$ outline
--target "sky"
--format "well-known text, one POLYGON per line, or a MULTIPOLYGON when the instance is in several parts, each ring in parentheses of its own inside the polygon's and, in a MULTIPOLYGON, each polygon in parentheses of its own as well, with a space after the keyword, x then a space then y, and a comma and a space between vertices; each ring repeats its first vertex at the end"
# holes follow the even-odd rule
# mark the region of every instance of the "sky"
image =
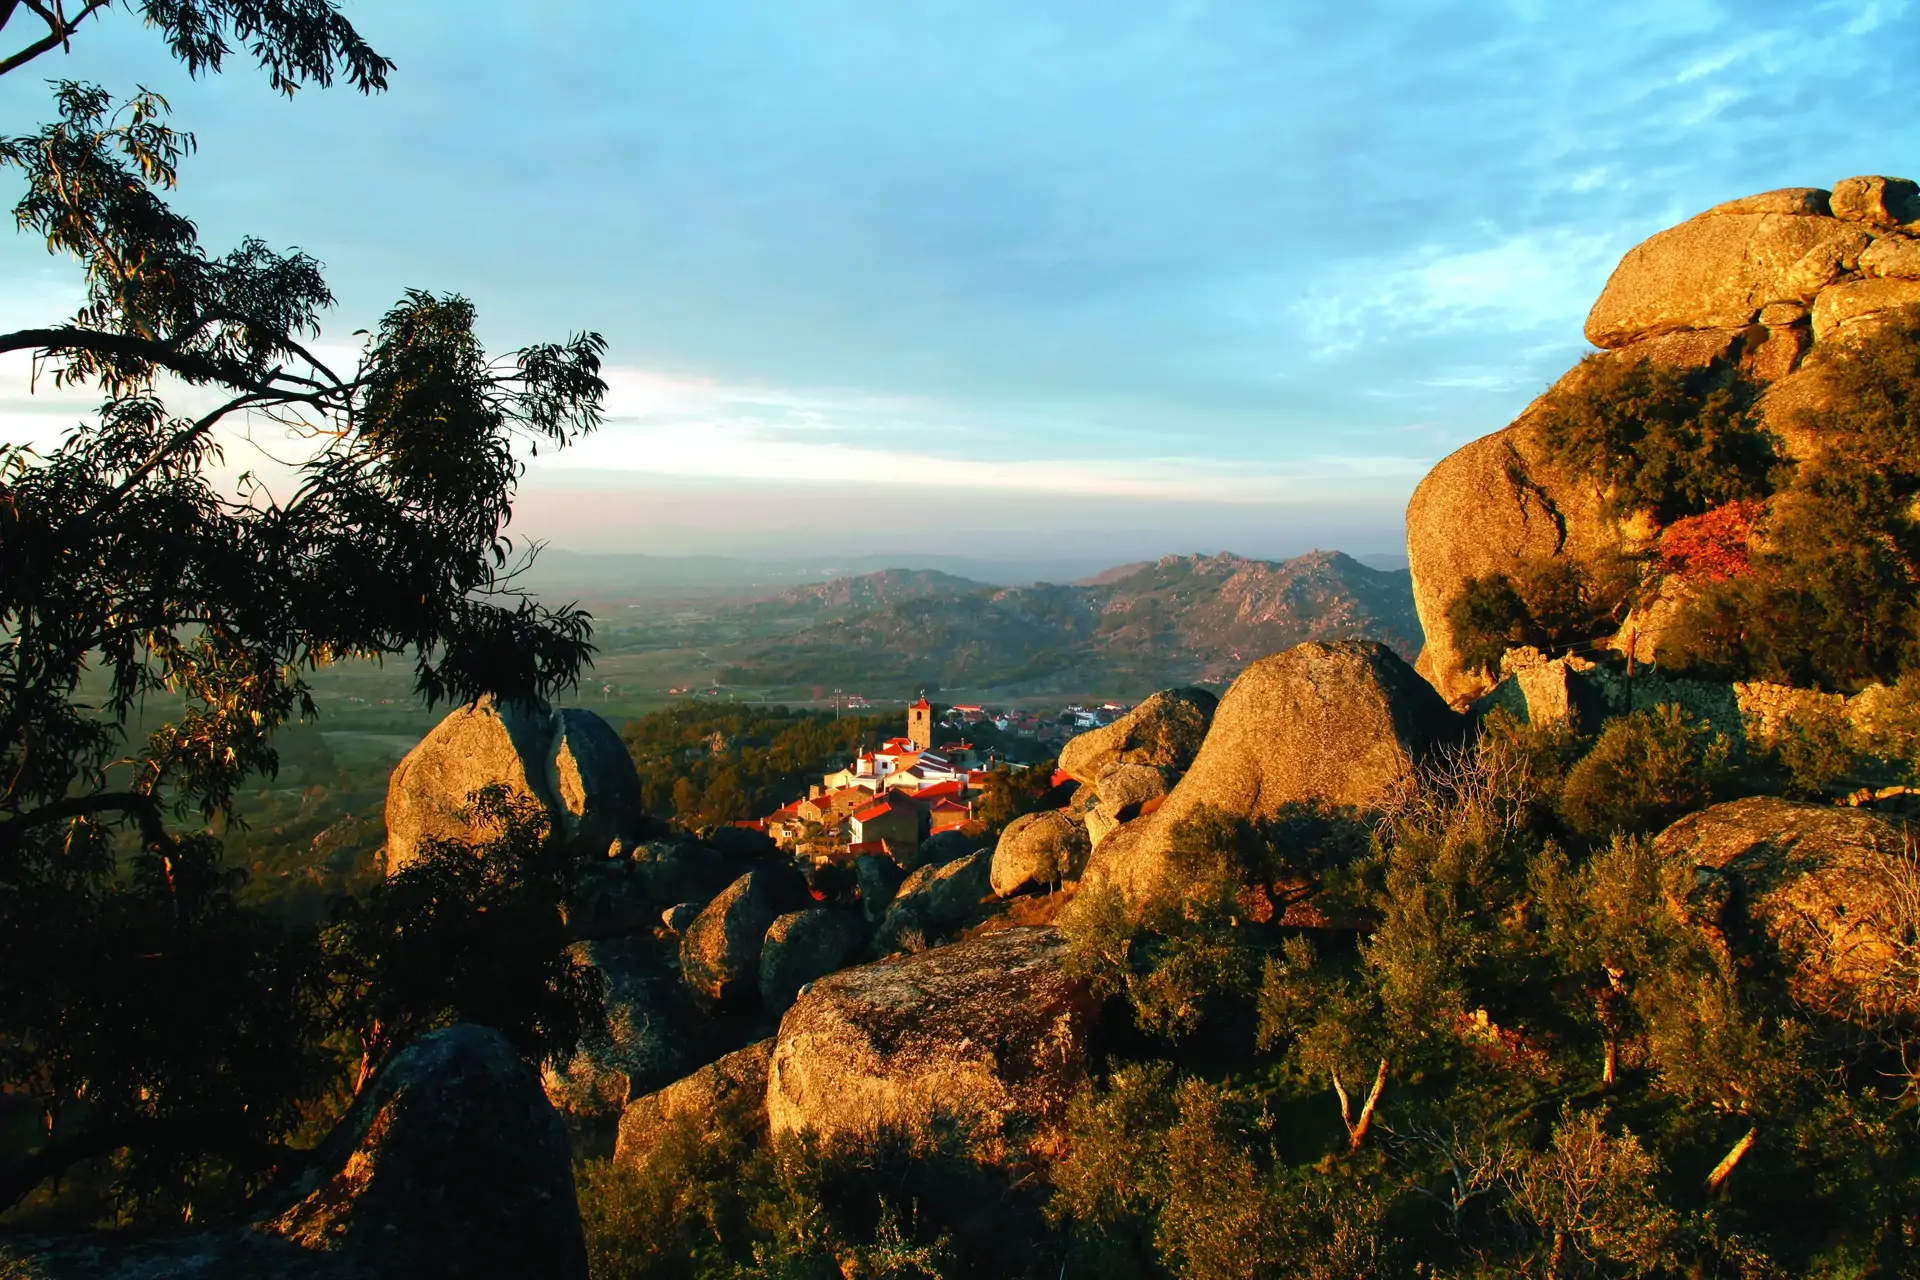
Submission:
MULTIPOLYGON (((1435 460, 1505 423, 1584 351, 1582 320, 1620 255, 1651 233, 1730 197, 1868 173, 1920 175, 1920 119, 1910 105, 1920 11, 1888 1, 1609 4, 1091 0, 409 1, 344 0, 345 12, 398 69, 386 95, 310 90, 284 102, 242 58, 221 76, 190 82, 131 11, 114 10, 72 48, 0 81, 0 119, 21 134, 46 117, 48 77, 159 89, 200 142, 176 198, 215 249, 249 234, 320 257, 338 300, 325 341, 343 351, 409 286, 466 293, 496 349, 592 328, 609 341, 609 421, 589 440, 529 461, 515 530, 571 550, 762 555, 871 552, 1112 557, 1223 550, 1277 558, 1320 546, 1376 555, 1401 548, 1405 499, 1435 460)), ((0 324, 40 324, 73 308, 78 273, 26 237, 0 237, 0 324)), ((86 410, 0 362, 0 433, 45 440, 86 410)), ((228 448, 231 465, 286 453, 263 432, 228 448)))

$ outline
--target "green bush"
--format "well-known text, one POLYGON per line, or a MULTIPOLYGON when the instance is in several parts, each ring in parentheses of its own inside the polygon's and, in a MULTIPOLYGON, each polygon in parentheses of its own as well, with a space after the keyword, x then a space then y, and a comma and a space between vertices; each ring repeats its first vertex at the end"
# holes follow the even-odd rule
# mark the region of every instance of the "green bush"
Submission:
POLYGON ((1584 359, 1577 376, 1565 380, 1545 396, 1536 425, 1549 461, 1567 473, 1596 479, 1606 492, 1610 509, 1618 516, 1648 509, 1662 525, 1733 500, 1766 497, 1777 460, 1754 407, 1759 388, 1726 361, 1701 369, 1684 369, 1643 362, 1627 363, 1598 352, 1584 359))
POLYGON ((1517 562, 1512 571, 1467 579, 1445 612, 1449 632, 1465 669, 1498 673, 1503 655, 1512 648, 1528 645, 1549 653, 1580 646, 1616 630, 1638 587, 1638 570, 1629 560, 1616 556, 1594 566, 1583 566, 1563 557, 1548 556, 1517 562))
POLYGON ((1710 804, 1731 778, 1729 741, 1674 704, 1663 704, 1609 721, 1588 753, 1569 770, 1560 798, 1561 813, 1570 828, 1589 839, 1602 840, 1614 834, 1659 830, 1684 814, 1710 804))
POLYGON ((917 1134, 887 1128, 854 1141, 823 1142, 808 1136, 767 1139, 743 1107, 701 1121, 689 1116, 673 1119, 637 1167, 591 1159, 578 1166, 576 1180, 592 1280, 706 1280, 710 1277, 838 1280, 849 1275, 879 1280, 957 1280, 961 1277, 1054 1277, 1058 1266, 1040 1196, 1001 1168, 977 1160, 963 1127, 940 1122, 917 1134))
POLYGON ((1801 465, 1789 485, 1767 505, 1748 574, 1709 586, 1681 618, 1662 649, 1676 663, 1705 673, 1843 690, 1892 680, 1915 664, 1920 628, 1915 589, 1920 583, 1920 528, 1912 518, 1920 473, 1920 309, 1825 357, 1822 405, 1800 411, 1796 430, 1819 445, 1819 454, 1801 465))

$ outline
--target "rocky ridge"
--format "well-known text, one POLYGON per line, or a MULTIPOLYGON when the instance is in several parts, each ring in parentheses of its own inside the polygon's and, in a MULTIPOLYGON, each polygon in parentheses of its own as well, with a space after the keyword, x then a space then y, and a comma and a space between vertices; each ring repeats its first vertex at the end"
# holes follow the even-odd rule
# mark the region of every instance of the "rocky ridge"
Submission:
MULTIPOLYGON (((1797 428, 1797 410, 1822 403, 1823 357, 1920 299, 1920 187, 1905 179, 1868 176, 1842 180, 1831 189, 1789 188, 1726 202, 1647 239, 1622 258, 1588 316, 1585 333, 1606 361, 1695 368, 1730 360, 1767 386, 1759 408, 1790 459, 1805 459, 1817 446, 1797 428)), ((1488 690, 1490 679, 1465 667, 1450 636, 1445 611, 1468 578, 1509 571, 1523 562, 1558 559, 1591 566, 1613 552, 1641 550, 1646 528, 1610 517, 1592 477, 1559 474, 1547 460, 1537 427, 1545 395, 1505 428, 1464 446, 1438 463, 1416 489, 1407 509, 1408 549, 1415 604, 1426 641, 1417 666, 1451 702, 1460 706, 1488 690)), ((1659 616, 1643 614, 1629 619, 1610 644, 1644 662, 1658 656, 1659 616)), ((1589 373, 1577 366, 1555 385, 1571 386, 1589 373)))

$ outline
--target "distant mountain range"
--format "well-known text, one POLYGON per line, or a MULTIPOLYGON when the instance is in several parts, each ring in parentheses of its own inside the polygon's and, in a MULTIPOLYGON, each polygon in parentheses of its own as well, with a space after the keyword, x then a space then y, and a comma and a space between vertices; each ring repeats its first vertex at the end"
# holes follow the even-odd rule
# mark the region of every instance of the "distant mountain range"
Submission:
MULTIPOLYGON (((898 571, 925 572, 978 586, 1022 586, 1040 582, 1100 584, 1148 567, 1149 561, 1108 569, 1102 561, 1066 558, 1007 560, 926 554, 877 553, 854 556, 766 559, 719 556, 665 556, 631 553, 584 553, 546 546, 519 584, 541 596, 601 599, 718 598, 763 595, 790 586, 880 576, 898 571)), ((1405 556, 1362 556, 1359 562, 1381 570, 1405 568, 1405 556)))
POLYGON ((830 686, 880 695, 926 688, 1031 696, 1097 687, 1123 694, 1197 680, 1226 681, 1248 662, 1307 640, 1358 637, 1382 640, 1411 660, 1422 644, 1407 570, 1370 568, 1344 553, 1320 551, 1285 561, 1254 560, 1232 555, 1179 556, 1106 570, 1069 585, 996 586, 935 569, 898 569, 788 588, 759 599, 731 602, 715 615, 718 677, 725 685, 772 691, 830 686))

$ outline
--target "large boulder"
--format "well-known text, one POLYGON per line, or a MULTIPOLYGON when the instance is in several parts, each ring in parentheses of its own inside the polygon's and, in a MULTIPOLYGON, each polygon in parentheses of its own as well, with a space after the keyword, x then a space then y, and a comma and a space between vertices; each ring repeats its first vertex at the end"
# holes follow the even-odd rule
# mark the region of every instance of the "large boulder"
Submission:
POLYGON ((684 1073, 690 1048, 685 994, 654 953, 650 937, 578 942, 568 950, 577 961, 596 969, 602 981, 607 1023, 586 1033, 564 1071, 546 1067, 542 1077, 549 1099, 561 1110, 584 1117, 618 1112, 632 1098, 684 1073))
POLYGON ((1920 186, 1905 178, 1869 175, 1840 180, 1835 184, 1830 197, 1830 209, 1835 217, 1879 228, 1893 228, 1920 219, 1920 186))
POLYGON ((771 1037, 725 1056, 682 1079, 630 1103, 622 1113, 613 1160, 616 1165, 643 1170, 658 1153, 663 1139, 677 1125, 690 1126, 698 1135, 711 1136, 730 1125, 747 1137, 765 1131, 768 1069, 775 1041, 771 1037))
POLYGON ((1099 802, 1086 816, 1086 830, 1090 844, 1095 847, 1115 829, 1138 816, 1150 805, 1164 798, 1179 779, 1169 770, 1146 765, 1121 762, 1111 765, 1101 773, 1098 784, 1099 802))
POLYGON ((1153 813, 1122 826, 1094 850, 1080 884, 1080 897, 1111 886, 1133 903, 1159 890, 1167 870, 1174 828, 1206 807, 1249 818, 1273 817, 1295 801, 1368 809, 1390 797, 1434 748, 1459 740, 1467 725, 1390 647, 1369 640, 1302 644, 1247 666, 1222 699, 1203 748, 1177 786, 1153 813))
POLYGON ((660 921, 660 909, 654 899, 648 883, 633 861, 624 858, 600 860, 583 868, 577 884, 561 907, 568 934, 575 939, 611 939, 651 930, 660 921))
POLYGON ((575 709, 557 711, 541 701, 500 702, 486 698, 449 714, 394 768, 386 801, 387 867, 390 874, 411 862, 422 839, 478 840, 487 834, 468 819, 469 795, 487 785, 498 784, 540 802, 561 837, 582 856, 604 856, 615 842, 636 842, 644 825, 637 771, 616 732, 594 712, 575 709))
POLYGON ((660 839, 648 841, 633 848, 629 855, 634 874, 649 899, 658 904, 671 904, 687 901, 707 902, 738 878, 746 868, 739 859, 718 849, 689 840, 660 839))
POLYGON ((710 902, 683 935, 681 943, 681 974, 688 987, 705 1000, 717 1003, 735 1003, 757 991, 761 951, 764 935, 777 917, 800 903, 798 878, 777 868, 760 868, 741 876, 710 902))
POLYGON ((922 866, 905 880, 875 934, 876 950, 883 952, 904 948, 914 950, 943 934, 973 920, 981 902, 992 890, 993 851, 983 849, 939 866, 922 866))
POLYGON ((814 908, 782 915, 766 930, 760 958, 759 989, 764 1008, 776 1013, 786 1010, 803 986, 845 965, 868 938, 868 928, 860 916, 850 911, 827 908, 814 908))
POLYGON ((1062 1119, 1068 1099, 1085 1074, 1086 1036, 1093 1006, 1082 983, 1069 976, 1063 964, 1064 945, 1056 930, 1043 927, 1002 929, 969 941, 836 973, 817 982, 783 1017, 771 1060, 767 1089, 768 1120, 774 1135, 807 1132, 829 1141, 864 1137, 886 1128, 922 1133, 942 1117, 957 1121, 988 1146, 1011 1154, 1062 1119))
POLYGON ((1585 326, 1587 339, 1600 348, 1620 348, 1643 338, 1681 330, 1739 328, 1753 322, 1763 307, 1779 300, 1807 302, 1837 274, 1849 251, 1855 258, 1870 240, 1859 225, 1814 213, 1749 212, 1722 206, 1654 235, 1628 252, 1617 266, 1590 312, 1585 326))
POLYGON ((1078 781, 1095 786, 1100 774, 1113 763, 1139 763, 1181 771, 1189 766, 1204 739, 1217 702, 1213 694, 1197 687, 1159 691, 1110 725, 1077 736, 1065 744, 1059 756, 1059 767, 1078 781))
POLYGON ((369 1277, 587 1276, 585 1245, 574 1189, 570 1138, 535 1074, 504 1037, 492 1029, 464 1025, 426 1034, 380 1069, 322 1149, 322 1161, 301 1200, 272 1219, 264 1228, 313 1252, 341 1255, 369 1277))
POLYGON ((1004 898, 1031 886, 1050 888, 1081 871, 1089 848, 1087 828, 1060 810, 1046 810, 1017 818, 1001 832, 990 862, 990 887, 993 893, 1004 898))
POLYGON ((1803 1004, 1826 1013, 1870 1022, 1891 1015, 1920 1013, 1914 938, 1920 926, 1920 872, 1906 855, 1906 825, 1859 809, 1795 803, 1771 797, 1754 797, 1717 805, 1679 820, 1656 838, 1655 849, 1666 860, 1688 863, 1693 874, 1680 909, 1740 955, 1781 962, 1790 992, 1803 1004))

